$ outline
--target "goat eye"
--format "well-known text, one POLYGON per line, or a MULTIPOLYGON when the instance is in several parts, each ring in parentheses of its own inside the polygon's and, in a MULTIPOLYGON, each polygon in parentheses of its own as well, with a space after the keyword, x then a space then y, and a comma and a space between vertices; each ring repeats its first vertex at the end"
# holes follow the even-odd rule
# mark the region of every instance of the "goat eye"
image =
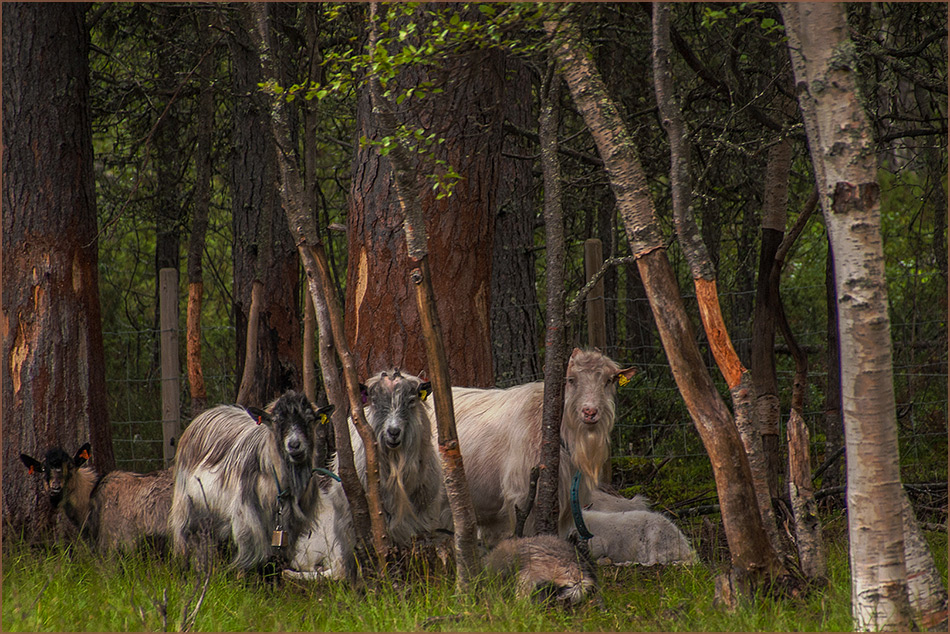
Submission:
POLYGON ((573 377, 568 377, 567 379, 567 383, 571 385, 574 385, 575 383, 575 378, 573 377))

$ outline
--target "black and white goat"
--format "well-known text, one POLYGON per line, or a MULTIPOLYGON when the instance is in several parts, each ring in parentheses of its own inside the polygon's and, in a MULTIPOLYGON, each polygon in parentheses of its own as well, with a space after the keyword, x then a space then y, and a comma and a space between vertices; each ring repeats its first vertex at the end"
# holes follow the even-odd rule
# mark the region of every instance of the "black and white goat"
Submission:
POLYGON ((84 465, 89 456, 90 444, 86 443, 71 457, 59 447, 49 449, 42 463, 24 453, 19 456, 31 473, 41 473, 52 505, 62 509, 64 513, 83 535, 89 538, 100 552, 127 551, 147 539, 162 548, 168 536, 168 519, 172 495, 172 475, 168 469, 145 474, 115 470, 100 477, 91 467, 84 465))
POLYGON ((260 567, 273 559, 285 560, 292 555, 301 532, 308 529, 319 502, 319 489, 311 471, 323 465, 328 453, 328 432, 327 417, 332 405, 315 410, 305 395, 289 391, 256 416, 241 407, 224 405, 207 410, 194 419, 179 439, 175 464, 174 492, 170 517, 170 525, 176 554, 187 555, 193 533, 209 525, 217 542, 232 541, 237 548, 231 565, 242 570, 260 567))
MULTIPOLYGON (((409 546, 414 537, 452 527, 451 512, 443 485, 440 460, 431 439, 431 426, 423 403, 430 389, 429 383, 395 369, 382 372, 369 379, 362 387, 367 420, 374 433, 379 463, 381 498, 391 542, 396 547, 409 546)), ((332 504, 323 507, 309 534, 300 540, 292 567, 308 578, 313 571, 322 570, 328 577, 341 578, 351 575, 352 552, 355 545, 350 508, 341 484, 333 482, 327 495, 332 504)), ((357 472, 366 487, 366 457, 361 439, 350 420, 350 433, 357 472)))

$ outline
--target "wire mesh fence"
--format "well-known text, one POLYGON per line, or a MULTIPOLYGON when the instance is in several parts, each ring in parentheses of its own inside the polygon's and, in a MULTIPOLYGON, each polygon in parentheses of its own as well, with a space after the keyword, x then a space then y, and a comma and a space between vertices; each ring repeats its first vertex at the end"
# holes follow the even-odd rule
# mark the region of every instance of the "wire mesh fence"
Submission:
MULTIPOLYGON (((631 383, 618 391, 617 423, 613 433, 614 481, 621 488, 641 483, 662 469, 704 472, 708 467, 706 453, 675 384, 659 339, 648 323, 637 325, 646 332, 628 333, 618 325, 617 345, 608 345, 606 353, 623 365, 635 365, 640 371, 631 383)), ((946 322, 917 322, 910 324, 900 322, 892 324, 895 393, 903 480, 910 483, 947 481, 947 363, 946 322)), ((114 446, 118 467, 139 472, 162 468, 161 379, 157 355, 159 330, 104 332, 109 368, 107 383, 114 446)), ((827 340, 823 318, 815 318, 811 328, 801 326, 795 333, 800 347, 807 352, 810 366, 804 416, 810 432, 813 466, 819 465, 827 456, 824 402, 827 373, 825 357, 827 340)), ((237 389, 234 371, 234 328, 225 326, 203 329, 204 366, 209 405, 233 401, 237 389)), ((795 365, 779 337, 777 341, 777 370, 783 424, 780 437, 784 438, 784 422, 788 414, 795 365)), ((727 404, 730 396, 700 331, 697 336, 710 372, 727 404)), ((645 299, 610 300, 617 315, 644 309, 645 299)), ((181 378, 180 411, 183 424, 191 418, 187 381, 184 371, 181 378)), ((752 340, 740 334, 733 339, 737 350, 747 350, 752 340)), ((841 469, 844 461, 839 459, 835 468, 841 469)), ((541 375, 521 379, 541 380, 541 375)), ((688 305, 695 299, 685 297, 688 305)))

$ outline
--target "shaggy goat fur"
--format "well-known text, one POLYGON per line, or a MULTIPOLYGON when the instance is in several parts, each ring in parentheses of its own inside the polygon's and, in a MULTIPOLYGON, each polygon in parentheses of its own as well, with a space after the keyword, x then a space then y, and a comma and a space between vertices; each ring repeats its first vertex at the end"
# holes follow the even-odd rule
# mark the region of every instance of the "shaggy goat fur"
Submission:
POLYGON ((322 466, 327 456, 327 414, 333 406, 315 410, 304 395, 289 390, 255 419, 248 411, 240 407, 223 405, 207 410, 192 421, 179 440, 175 466, 175 481, 170 523, 176 554, 187 555, 190 537, 208 521, 217 542, 231 540, 237 548, 231 565, 243 570, 261 566, 273 558, 280 560, 292 555, 301 532, 308 528, 318 506, 319 489, 311 475, 313 467, 322 466), (272 546, 272 533, 279 527, 285 533, 284 546, 272 546))
MULTIPOLYGON (((413 537, 452 525, 451 514, 442 482, 440 460, 430 437, 432 432, 423 402, 429 390, 430 384, 396 369, 382 372, 367 381, 364 392, 367 405, 365 412, 376 442, 379 467, 381 500, 391 541, 394 546, 408 546, 413 537)), ((312 571, 321 566, 328 568, 327 575, 338 578, 348 574, 354 542, 351 512, 341 484, 333 482, 327 494, 331 504, 322 508, 309 536, 300 542, 292 567, 300 571, 312 571)), ((366 459, 362 441, 351 420, 350 433, 356 467, 362 482, 366 487, 366 459)))
POLYGON ((607 558, 614 564, 634 563, 649 566, 657 564, 684 563, 694 563, 697 557, 683 533, 667 518, 660 513, 636 510, 638 511, 616 512, 584 511, 583 516, 586 524, 593 536, 588 542, 591 556, 596 560, 607 558))
POLYGON ((92 541, 100 552, 119 550, 128 551, 145 539, 155 541, 158 546, 163 547, 168 535, 168 519, 172 495, 172 476, 169 470, 141 474, 124 471, 112 471, 101 477, 90 467, 83 465, 89 456, 90 445, 86 442, 72 459, 62 448, 49 449, 43 464, 22 453, 21 460, 32 472, 44 473, 44 484, 53 506, 61 508, 66 516, 92 541))
MULTIPOLYGON (((501 539, 514 534, 516 505, 523 505, 528 495, 531 469, 539 462, 541 445, 543 381, 504 389, 452 388, 456 423, 465 472, 482 537, 489 546, 501 539)), ((608 455, 610 434, 615 420, 615 398, 618 382, 626 382, 636 371, 632 368, 621 370, 617 364, 598 351, 574 349, 567 367, 564 410, 560 431, 562 443, 559 474, 559 535, 565 537, 573 523, 570 507, 570 483, 576 470, 582 474, 579 490, 580 503, 585 506, 591 502, 591 492, 599 483, 602 467, 608 455)), ((532 534, 534 520, 531 512, 525 527, 525 534, 532 534)))
POLYGON ((589 557, 566 541, 548 534, 523 538, 509 538, 501 541, 489 554, 485 562, 486 568, 506 578, 516 578, 518 596, 525 598, 538 594, 544 599, 552 598, 563 604, 575 605, 597 588, 596 570, 589 557))

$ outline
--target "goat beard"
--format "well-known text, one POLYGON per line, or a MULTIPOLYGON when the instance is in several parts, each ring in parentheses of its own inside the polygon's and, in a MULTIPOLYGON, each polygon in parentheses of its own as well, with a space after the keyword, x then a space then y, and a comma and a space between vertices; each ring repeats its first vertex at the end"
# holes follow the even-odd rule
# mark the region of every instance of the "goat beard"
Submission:
MULTIPOLYGON (((389 494, 391 506, 389 513, 392 518, 393 523, 402 523, 411 509, 411 503, 407 494, 403 476, 407 461, 405 442, 408 438, 394 451, 383 449, 380 453, 383 458, 380 462, 381 478, 385 492, 389 494)), ((377 443, 381 447, 383 443, 377 443)))
POLYGON ((574 469, 579 469, 592 490, 599 484, 602 470, 605 463, 609 456, 608 436, 601 426, 593 428, 566 429, 565 439, 574 469))

